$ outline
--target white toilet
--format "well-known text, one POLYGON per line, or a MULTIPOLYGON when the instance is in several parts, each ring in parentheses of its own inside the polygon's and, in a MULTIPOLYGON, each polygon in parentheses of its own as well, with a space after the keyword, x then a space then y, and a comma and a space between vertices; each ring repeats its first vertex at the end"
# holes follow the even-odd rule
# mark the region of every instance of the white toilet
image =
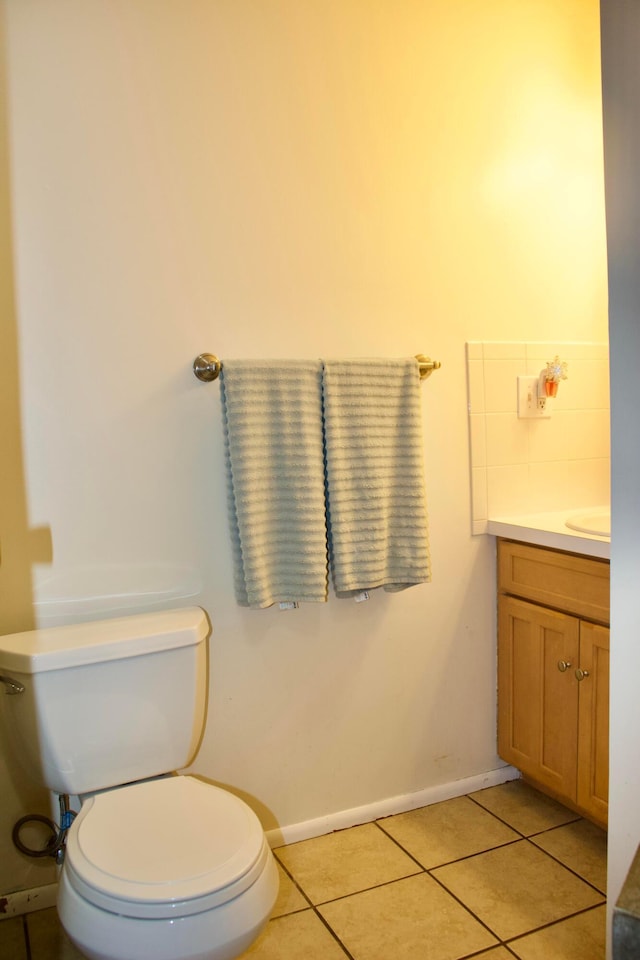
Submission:
POLYGON ((67 935, 90 960, 230 960, 242 953, 259 934, 274 905, 278 887, 277 869, 260 823, 251 809, 235 795, 188 775, 164 775, 187 766, 196 753, 204 725, 206 694, 206 640, 210 626, 201 608, 187 608, 0 636, 0 706, 19 753, 42 784, 58 794, 79 795, 83 804, 67 835, 66 854, 59 881, 58 911, 67 935))

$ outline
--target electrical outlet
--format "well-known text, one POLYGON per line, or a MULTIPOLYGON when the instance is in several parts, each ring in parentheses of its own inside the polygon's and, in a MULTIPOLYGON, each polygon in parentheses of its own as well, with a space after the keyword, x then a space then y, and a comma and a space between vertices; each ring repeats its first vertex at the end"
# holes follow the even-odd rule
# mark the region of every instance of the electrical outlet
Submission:
POLYGON ((518 394, 518 418, 550 418, 551 412, 552 400, 544 396, 540 397, 538 393, 539 376, 517 376, 518 394))

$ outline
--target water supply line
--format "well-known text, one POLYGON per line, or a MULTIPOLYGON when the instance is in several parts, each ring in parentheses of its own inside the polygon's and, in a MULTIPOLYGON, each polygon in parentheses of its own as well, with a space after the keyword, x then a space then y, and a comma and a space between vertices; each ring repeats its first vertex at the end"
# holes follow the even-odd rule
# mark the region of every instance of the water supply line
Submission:
POLYGON ((61 864, 64 859, 64 853, 66 841, 66 834, 77 814, 69 808, 69 796, 62 793, 59 797, 60 815, 60 825, 58 826, 49 818, 40 814, 29 814, 19 819, 15 824, 12 831, 12 840, 15 847, 22 853, 29 857, 40 858, 47 856, 54 858, 57 864, 61 864), (39 849, 30 848, 20 839, 20 832, 23 826, 31 822, 41 823, 48 827, 51 834, 43 848, 39 849))

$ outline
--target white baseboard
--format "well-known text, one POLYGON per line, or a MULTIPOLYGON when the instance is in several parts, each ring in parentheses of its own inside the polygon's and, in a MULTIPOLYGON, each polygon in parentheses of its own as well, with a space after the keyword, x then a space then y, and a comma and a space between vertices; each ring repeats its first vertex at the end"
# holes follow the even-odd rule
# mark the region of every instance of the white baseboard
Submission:
POLYGON ((37 887, 0 895, 0 920, 5 919, 55 906, 57 894, 58 884, 53 883, 37 887))
POLYGON ((485 773, 435 786, 413 793, 388 798, 369 804, 341 811, 311 820, 273 829, 266 832, 267 840, 272 848, 324 835, 332 832, 412 810, 497 785, 520 777, 520 772, 512 766, 508 765, 485 773))

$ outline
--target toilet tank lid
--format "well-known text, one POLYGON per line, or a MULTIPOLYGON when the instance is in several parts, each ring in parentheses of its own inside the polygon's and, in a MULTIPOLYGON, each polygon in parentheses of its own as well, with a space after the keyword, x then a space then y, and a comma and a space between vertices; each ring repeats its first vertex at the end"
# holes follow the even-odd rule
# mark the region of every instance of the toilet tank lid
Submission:
POLYGON ((210 629, 208 618, 200 607, 189 607, 134 615, 113 619, 60 626, 0 636, 0 668, 28 674, 138 656, 143 654, 198 644, 206 638, 210 629))

